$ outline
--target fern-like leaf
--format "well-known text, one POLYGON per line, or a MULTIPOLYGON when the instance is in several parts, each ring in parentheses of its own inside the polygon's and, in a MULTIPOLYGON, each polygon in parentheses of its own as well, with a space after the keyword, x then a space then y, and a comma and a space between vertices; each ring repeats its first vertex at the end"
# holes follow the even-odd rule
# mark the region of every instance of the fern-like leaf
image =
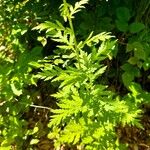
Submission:
POLYGON ((88 3, 88 0, 82 0, 80 1, 75 3, 74 9, 73 6, 70 6, 69 10, 70 8, 70 12, 71 18, 74 18, 73 15, 78 12, 81 11, 82 8, 86 8, 83 6, 88 3))
MULTIPOLYGON (((83 101, 80 97, 76 95, 72 95, 71 98, 72 99, 62 99, 60 103, 58 103, 58 105, 60 109, 56 109, 51 111, 55 114, 54 116, 53 114, 52 119, 50 123, 49 122, 49 127, 55 126, 56 124, 56 126, 60 124, 61 121, 68 118, 72 118, 73 115, 77 115, 78 113, 82 111, 82 107, 83 101)), ((57 95, 56 96, 57 98, 57 95)))

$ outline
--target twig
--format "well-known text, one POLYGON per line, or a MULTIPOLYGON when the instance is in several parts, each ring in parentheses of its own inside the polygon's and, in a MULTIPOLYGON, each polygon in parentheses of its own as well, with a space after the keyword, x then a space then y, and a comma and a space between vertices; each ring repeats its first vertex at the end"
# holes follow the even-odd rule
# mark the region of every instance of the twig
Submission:
POLYGON ((138 145, 145 147, 150 148, 150 146, 147 145, 143 143, 141 143, 138 145))
POLYGON ((21 102, 21 104, 27 105, 31 107, 37 108, 50 110, 51 108, 45 106, 41 106, 32 104, 29 104, 21 102))
POLYGON ((44 109, 46 109, 50 110, 50 108, 48 107, 36 105, 35 105, 32 104, 28 106, 38 108, 44 109))

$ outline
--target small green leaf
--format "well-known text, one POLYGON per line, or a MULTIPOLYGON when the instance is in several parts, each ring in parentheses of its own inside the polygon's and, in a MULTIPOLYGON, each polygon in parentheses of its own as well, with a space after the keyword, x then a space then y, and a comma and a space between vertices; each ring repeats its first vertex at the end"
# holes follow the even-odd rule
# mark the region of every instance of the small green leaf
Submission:
POLYGON ((61 59, 55 59, 54 62, 55 65, 63 64, 65 62, 61 59))
POLYGON ((30 56, 35 56, 35 57, 43 55, 42 54, 43 47, 41 46, 37 46, 35 47, 34 47, 30 53, 30 56))
POLYGON ((129 9, 125 7, 119 7, 116 12, 117 16, 118 19, 124 22, 128 22, 131 16, 130 13, 129 9))
POLYGON ((133 65, 137 64, 138 60, 138 58, 136 57, 130 57, 128 60, 129 63, 133 65))
POLYGON ((15 85, 13 84, 15 83, 11 83, 10 85, 12 90, 15 95, 20 96, 22 93, 22 89, 18 90, 20 89, 17 89, 15 85))
POLYGON ((88 144, 93 142, 93 138, 90 136, 83 138, 83 142, 84 144, 88 144))
POLYGON ((125 32, 128 30, 128 23, 123 21, 117 20, 116 21, 116 25, 117 27, 120 31, 125 32))
POLYGON ((150 67, 150 62, 145 61, 143 64, 143 67, 145 71, 149 69, 150 67))
POLYGON ((39 68, 43 67, 43 64, 37 63, 39 62, 32 61, 28 64, 31 66, 35 68, 39 68))
POLYGON ((140 84, 133 82, 131 82, 129 88, 131 92, 132 92, 135 97, 141 93, 142 93, 142 89, 140 85, 140 84))
MULTIPOLYGON (((142 44, 143 43, 138 42, 134 42, 127 45, 127 50, 125 51, 129 52, 133 50, 134 50, 134 57, 137 57, 135 58, 140 59, 145 60, 146 58, 146 54, 144 50, 144 48, 142 44)), ((130 64, 132 59, 133 61, 133 57, 130 61, 130 64)))
POLYGON ((143 62, 142 61, 138 61, 137 64, 138 68, 140 68, 141 69, 143 65, 143 62))
POLYGON ((143 23, 135 22, 131 24, 130 23, 129 29, 131 33, 137 33, 144 29, 145 27, 145 25, 143 23))
POLYGON ((39 128, 38 127, 34 127, 32 135, 33 134, 34 134, 38 132, 39 130, 39 128))
POLYGON ((143 49, 143 45, 139 42, 136 42, 132 43, 132 44, 134 48, 135 51, 135 49, 139 50, 143 49))
POLYGON ((39 139, 32 139, 30 142, 31 145, 37 144, 39 141, 39 139))
POLYGON ((43 37, 39 36, 37 39, 40 43, 41 41, 41 43, 44 47, 47 43, 47 39, 43 37))
POLYGON ((133 66, 131 64, 127 63, 126 63, 120 67, 122 68, 122 69, 127 72, 131 72, 133 70, 133 66))
POLYGON ((127 72, 126 72, 122 74, 122 79, 125 86, 128 87, 133 80, 134 79, 134 75, 127 72))
POLYGON ((134 56, 139 59, 145 60, 146 57, 145 52, 143 49, 139 49, 135 48, 134 52, 134 56))
POLYGON ((127 63, 122 66, 121 67, 126 73, 131 74, 136 77, 139 77, 140 76, 140 72, 138 68, 128 63, 127 63))
POLYGON ((133 44, 132 43, 128 43, 126 48, 126 52, 129 52, 133 50, 134 48, 133 44))

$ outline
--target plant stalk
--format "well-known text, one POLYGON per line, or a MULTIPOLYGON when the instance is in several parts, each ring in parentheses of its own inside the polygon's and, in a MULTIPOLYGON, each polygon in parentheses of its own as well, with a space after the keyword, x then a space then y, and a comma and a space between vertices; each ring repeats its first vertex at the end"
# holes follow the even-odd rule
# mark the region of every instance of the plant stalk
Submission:
MULTIPOLYGON (((73 33, 74 41, 75 46, 74 47, 74 51, 76 54, 79 66, 80 69, 81 67, 80 63, 79 50, 77 46, 78 45, 77 42, 75 33, 74 28, 72 21, 72 19, 69 13, 69 10, 67 6, 68 12, 69 16, 68 14, 67 16, 69 23, 70 29, 71 29, 73 33)), ((66 0, 63 0, 64 5, 68 5, 67 4, 66 0)))

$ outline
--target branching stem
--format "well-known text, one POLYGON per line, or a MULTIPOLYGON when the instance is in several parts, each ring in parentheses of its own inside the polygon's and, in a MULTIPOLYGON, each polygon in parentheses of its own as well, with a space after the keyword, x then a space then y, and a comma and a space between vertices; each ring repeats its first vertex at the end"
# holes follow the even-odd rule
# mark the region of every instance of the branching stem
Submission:
MULTIPOLYGON (((74 28, 72 21, 72 16, 70 14, 69 9, 67 6, 68 12, 69 16, 68 14, 67 16, 69 23, 70 28, 72 31, 74 39, 74 45, 75 43, 74 50, 74 51, 76 54, 79 65, 79 68, 81 68, 80 62, 79 51, 77 42, 75 33, 74 28)), ((66 0, 63 0, 64 5, 68 5, 67 4, 66 0)))

